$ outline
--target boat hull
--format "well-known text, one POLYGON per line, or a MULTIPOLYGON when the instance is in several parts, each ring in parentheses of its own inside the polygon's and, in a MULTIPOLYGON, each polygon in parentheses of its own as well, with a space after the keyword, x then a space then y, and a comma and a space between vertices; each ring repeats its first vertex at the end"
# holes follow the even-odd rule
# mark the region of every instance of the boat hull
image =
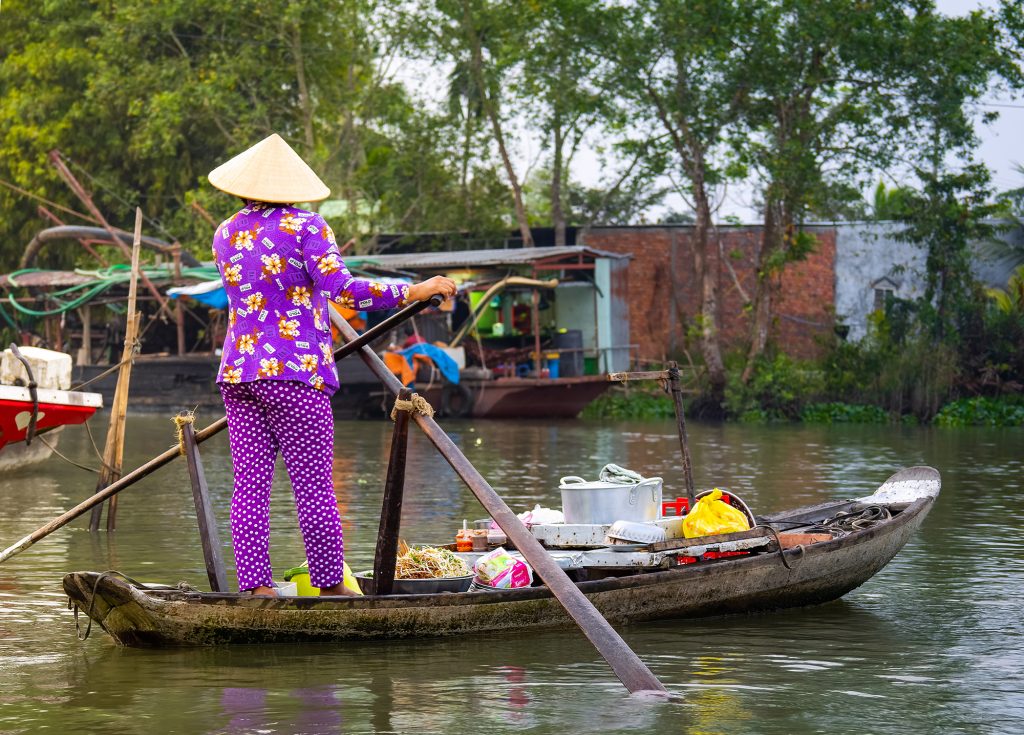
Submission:
MULTIPOLYGON (((515 629, 571 626, 571 620, 546 588, 472 593, 350 598, 258 598, 227 594, 142 589, 113 574, 77 572, 64 577, 64 589, 72 600, 122 645, 147 647, 241 643, 356 640, 451 635, 515 629)), ((888 522, 829 541, 785 551, 686 565, 663 571, 579 583, 579 588, 610 622, 620 624, 667 618, 691 618, 755 612, 834 601, 867 581, 893 558, 917 530, 935 500, 933 496, 916 499, 888 522)))

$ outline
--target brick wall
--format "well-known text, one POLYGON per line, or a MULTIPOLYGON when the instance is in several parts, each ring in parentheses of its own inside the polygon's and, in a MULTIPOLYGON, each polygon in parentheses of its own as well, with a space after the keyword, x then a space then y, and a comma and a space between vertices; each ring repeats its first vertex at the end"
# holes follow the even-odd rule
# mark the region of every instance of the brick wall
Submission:
MULTIPOLYGON (((639 226, 631 227, 596 227, 580 233, 576 243, 606 251, 633 255, 627 274, 631 342, 639 345, 639 357, 659 361, 681 353, 685 347, 697 358, 699 347, 693 335, 700 306, 700 283, 695 273, 691 238, 692 230, 689 226, 639 226)), ((785 267, 774 309, 773 339, 787 354, 804 359, 819 355, 822 349, 816 337, 832 334, 835 297, 834 274, 836 232, 832 227, 808 228, 819 239, 816 249, 806 260, 785 267)), ((745 306, 752 297, 755 276, 754 263, 761 236, 760 227, 724 227, 719 230, 721 257, 711 258, 718 271, 720 328, 724 350, 743 349, 749 340, 750 316, 745 306)))

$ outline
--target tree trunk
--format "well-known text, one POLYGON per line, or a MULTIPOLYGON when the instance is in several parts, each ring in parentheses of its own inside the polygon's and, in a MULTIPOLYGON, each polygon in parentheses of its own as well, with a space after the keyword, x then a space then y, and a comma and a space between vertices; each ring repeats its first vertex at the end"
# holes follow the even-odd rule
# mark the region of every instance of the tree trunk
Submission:
POLYGON ((718 326, 718 283, 717 242, 712 244, 711 232, 712 228, 709 201, 702 181, 700 186, 694 186, 696 210, 696 221, 693 233, 693 240, 695 271, 701 283, 701 304, 700 321, 701 349, 709 379, 709 397, 719 408, 724 403, 726 379, 725 369, 720 346, 718 326))
POLYGON ((463 3, 463 28, 471 47, 471 73, 480 95, 485 114, 490 122, 495 140, 512 190, 515 214, 523 242, 523 247, 533 247, 533 242, 522 194, 522 189, 510 158, 505 141, 498 110, 494 100, 491 96, 484 78, 483 67, 484 63, 481 41, 474 23, 468 3, 463 3))
POLYGON ((311 99, 308 88, 304 66, 304 61, 302 52, 301 31, 297 22, 292 31, 292 52, 295 64, 296 76, 303 119, 303 126, 306 150, 306 156, 312 157, 315 151, 315 143, 313 123, 313 112, 311 99))
POLYGON ((563 154, 562 149, 564 142, 564 132, 562 128, 560 118, 556 115, 553 128, 554 144, 554 154, 551 184, 551 214, 554 231, 554 246, 566 246, 566 223, 562 205, 562 197, 561 188, 563 176, 563 154))
POLYGON ((773 270, 771 263, 773 256, 781 250, 784 229, 779 210, 780 205, 769 197, 765 209, 765 217, 761 248, 758 254, 753 302, 753 316, 751 326, 751 340, 746 362, 741 378, 743 383, 748 383, 753 376, 757 360, 765 351, 769 340, 772 317, 772 283, 773 270))

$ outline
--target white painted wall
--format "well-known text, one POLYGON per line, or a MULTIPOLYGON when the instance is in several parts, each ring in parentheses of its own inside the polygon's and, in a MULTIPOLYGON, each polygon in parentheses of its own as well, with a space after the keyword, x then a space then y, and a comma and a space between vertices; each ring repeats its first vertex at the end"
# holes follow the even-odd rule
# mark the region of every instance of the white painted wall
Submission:
POLYGON ((867 319, 874 306, 874 283, 886 277, 896 285, 895 296, 904 299, 918 298, 924 293, 925 250, 917 245, 896 240, 894 234, 903 226, 884 223, 853 223, 836 225, 835 297, 836 321, 850 327, 848 339, 855 341, 866 337, 867 319))
POLYGON ((595 299, 596 293, 593 285, 583 281, 576 282, 568 281, 559 285, 555 291, 555 320, 558 328, 581 330, 584 349, 594 349, 598 339, 596 319, 595 299))
MULTIPOLYGON (((914 299, 923 295, 925 288, 925 267, 926 249, 918 245, 900 241, 894 235, 904 227, 896 223, 850 223, 836 225, 835 300, 837 322, 850 326, 848 338, 855 341, 866 337, 867 319, 874 307, 874 283, 884 277, 896 284, 895 296, 905 299, 914 299)), ((1007 260, 986 256, 983 245, 977 245, 971 268, 974 276, 987 286, 1004 287, 1011 271, 1007 260)), ((1001 239, 1024 250, 1024 232, 1017 228, 1000 234, 1001 239)))

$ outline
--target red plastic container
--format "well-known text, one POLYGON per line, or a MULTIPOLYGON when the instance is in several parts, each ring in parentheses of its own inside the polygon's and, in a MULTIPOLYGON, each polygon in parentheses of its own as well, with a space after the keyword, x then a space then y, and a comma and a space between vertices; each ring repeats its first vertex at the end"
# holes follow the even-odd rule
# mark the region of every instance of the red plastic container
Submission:
MULTIPOLYGON (((677 516, 684 516, 689 513, 689 499, 685 497, 677 497, 675 500, 662 502, 662 506, 661 513, 662 517, 677 516)), ((722 493, 721 501, 731 506, 732 505, 731 498, 727 493, 722 493)))

